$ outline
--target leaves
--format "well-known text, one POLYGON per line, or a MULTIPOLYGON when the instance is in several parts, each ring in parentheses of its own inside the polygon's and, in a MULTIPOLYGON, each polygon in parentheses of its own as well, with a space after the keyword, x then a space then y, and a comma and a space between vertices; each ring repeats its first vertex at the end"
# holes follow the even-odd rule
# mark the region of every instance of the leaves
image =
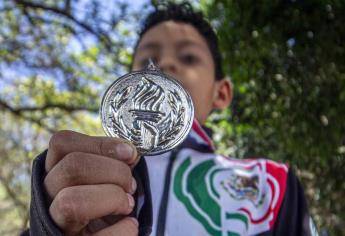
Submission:
POLYGON ((345 76, 343 39, 345 38, 345 30, 341 26, 345 19, 342 13, 345 9, 344 3, 340 1, 216 1, 204 1, 204 7, 217 29, 223 54, 225 58, 224 68, 234 83, 235 95, 231 110, 221 114, 215 114, 213 118, 215 125, 209 124, 221 133, 216 136, 220 147, 226 153, 240 157, 257 156, 264 156, 277 160, 286 162, 298 169, 309 198, 312 213, 320 228, 325 228, 336 235, 341 234, 345 216, 344 205, 340 203, 345 191, 343 180, 345 176, 343 169, 345 165, 345 156, 337 151, 345 143, 345 104, 343 98, 345 76), (307 179, 303 173, 309 173, 307 179))
POLYGON ((129 49, 133 40, 135 31, 127 32, 133 22, 137 22, 138 13, 128 9, 125 4, 118 1, 107 3, 93 0, 83 1, 70 1, 66 0, 48 1, 11 0, 0 2, 0 158, 0 218, 4 219, 0 224, 0 235, 15 235, 28 226, 30 189, 31 163, 36 156, 47 148, 49 138, 53 132, 63 129, 70 129, 92 135, 104 135, 100 123, 99 114, 100 100, 106 87, 122 74, 127 68, 131 59, 129 49))

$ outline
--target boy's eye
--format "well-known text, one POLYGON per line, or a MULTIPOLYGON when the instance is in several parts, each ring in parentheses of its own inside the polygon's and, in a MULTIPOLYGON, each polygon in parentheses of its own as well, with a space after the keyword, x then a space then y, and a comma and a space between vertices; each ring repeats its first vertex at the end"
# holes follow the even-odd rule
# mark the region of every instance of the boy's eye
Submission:
POLYGON ((192 65, 198 63, 200 61, 198 57, 196 55, 190 54, 184 54, 180 56, 180 61, 183 63, 187 65, 192 65))

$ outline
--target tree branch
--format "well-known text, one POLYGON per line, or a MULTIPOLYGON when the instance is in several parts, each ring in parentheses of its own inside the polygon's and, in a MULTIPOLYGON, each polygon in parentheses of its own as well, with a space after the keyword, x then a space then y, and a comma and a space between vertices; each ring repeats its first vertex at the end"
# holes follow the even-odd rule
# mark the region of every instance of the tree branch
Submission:
POLYGON ((92 34, 102 42, 103 42, 107 50, 111 52, 113 44, 109 37, 103 32, 98 31, 98 32, 89 25, 88 24, 77 19, 67 10, 67 8, 63 9, 63 10, 58 8, 52 7, 45 5, 24 0, 15 0, 16 3, 24 8, 40 9, 43 10, 50 11, 56 14, 61 15, 72 21, 92 34))
POLYGON ((48 132, 53 133, 56 131, 45 124, 39 119, 36 119, 30 116, 28 116, 24 114, 25 112, 42 111, 49 109, 57 108, 66 111, 66 112, 83 111, 98 112, 98 107, 75 106, 69 106, 65 104, 46 104, 42 106, 34 107, 24 107, 14 108, 2 100, 0 100, 0 107, 9 111, 13 114, 26 120, 36 124, 48 131, 48 132))
MULTIPOLYGON (((14 108, 9 105, 3 101, 0 100, 0 107, 1 107, 9 111, 13 114, 26 120, 38 125, 39 126, 51 133, 53 133, 56 131, 45 124, 39 119, 36 119, 30 116, 23 114, 24 112, 33 111, 39 111, 39 110, 43 111, 50 108, 59 108, 69 112, 76 111, 86 110, 90 111, 91 109, 87 109, 86 107, 77 107, 67 106, 63 104, 49 104, 39 107, 30 107, 14 108)), ((99 109, 93 108, 92 110, 96 112, 99 109)))
POLYGON ((71 9, 71 1, 70 0, 66 0, 65 3, 65 12, 70 13, 71 9))
POLYGON ((7 104, 7 103, 0 99, 0 107, 2 107, 8 110, 17 115, 22 115, 23 111, 24 112, 43 111, 49 109, 57 108, 66 111, 66 112, 83 111, 98 112, 98 107, 94 106, 95 107, 80 106, 76 106, 64 104, 55 103, 48 103, 44 105, 40 106, 33 107, 26 106, 14 108, 7 104))

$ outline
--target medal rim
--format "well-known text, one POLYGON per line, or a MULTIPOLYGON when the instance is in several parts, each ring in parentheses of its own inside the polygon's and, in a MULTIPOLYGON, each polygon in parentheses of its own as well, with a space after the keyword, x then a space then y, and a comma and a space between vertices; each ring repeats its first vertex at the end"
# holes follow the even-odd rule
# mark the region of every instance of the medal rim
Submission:
POLYGON ((175 148, 182 143, 187 137, 192 127, 194 119, 194 106, 193 101, 189 93, 179 81, 174 78, 170 76, 165 74, 157 69, 148 69, 144 70, 134 71, 121 76, 111 83, 108 87, 104 93, 102 98, 100 111, 99 111, 101 119, 102 127, 104 131, 108 137, 120 138, 125 140, 131 142, 131 141, 125 138, 118 137, 114 137, 108 130, 106 126, 107 122, 106 121, 105 114, 107 114, 105 110, 105 105, 111 93, 110 94, 111 89, 122 81, 131 76, 134 76, 138 74, 145 74, 158 76, 162 77, 166 80, 169 80, 176 85, 181 88, 183 92, 186 96, 186 99, 189 104, 191 113, 191 119, 189 119, 184 132, 180 137, 178 141, 169 148, 158 150, 156 151, 139 153, 139 155, 146 156, 152 156, 161 154, 169 151, 175 148))

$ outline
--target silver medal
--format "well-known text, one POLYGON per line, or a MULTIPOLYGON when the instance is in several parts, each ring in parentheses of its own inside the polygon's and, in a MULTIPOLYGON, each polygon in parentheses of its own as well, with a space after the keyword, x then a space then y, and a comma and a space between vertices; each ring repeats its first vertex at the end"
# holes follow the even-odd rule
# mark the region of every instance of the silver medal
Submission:
POLYGON ((107 135, 113 137, 124 138, 134 144, 141 155, 156 155, 170 150, 179 145, 187 136, 191 128, 194 116, 194 109, 191 97, 179 82, 164 74, 155 67, 152 61, 146 70, 129 73, 117 79, 107 90, 102 100, 101 109, 101 115, 102 125, 107 135))

